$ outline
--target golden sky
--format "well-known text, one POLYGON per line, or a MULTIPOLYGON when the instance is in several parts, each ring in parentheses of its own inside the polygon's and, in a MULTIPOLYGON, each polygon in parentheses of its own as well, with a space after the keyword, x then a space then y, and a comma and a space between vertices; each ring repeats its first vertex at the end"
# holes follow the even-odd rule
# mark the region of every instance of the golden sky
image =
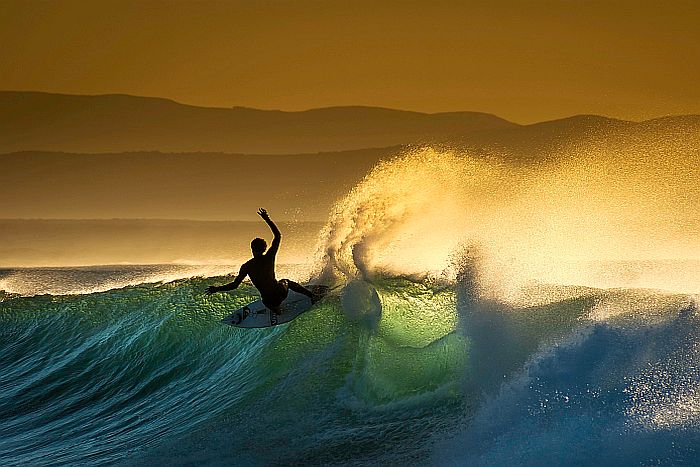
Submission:
POLYGON ((335 105, 369 105, 430 112, 465 110, 490 112, 523 124, 586 112, 636 120, 669 114, 700 113, 700 2, 696 1, 377 1, 64 1, 0 0, 0 89, 90 94, 115 93, 165 97, 189 104, 208 106, 246 106, 271 109, 296 110, 335 105))

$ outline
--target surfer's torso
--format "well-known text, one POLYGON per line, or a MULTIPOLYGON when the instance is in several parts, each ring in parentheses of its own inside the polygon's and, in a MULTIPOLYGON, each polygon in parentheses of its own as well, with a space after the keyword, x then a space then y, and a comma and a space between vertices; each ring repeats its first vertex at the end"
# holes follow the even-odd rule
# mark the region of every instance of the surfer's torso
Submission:
POLYGON ((271 248, 268 252, 262 255, 254 257, 245 263, 242 268, 250 278, 252 283, 259 291, 264 302, 273 306, 277 305, 287 296, 287 291, 285 287, 277 281, 275 273, 275 260, 277 248, 271 248))
POLYGON ((251 259, 245 263, 244 267, 254 286, 264 295, 265 291, 273 289, 277 286, 277 282, 275 272, 275 259, 274 255, 269 255, 265 254, 251 259))

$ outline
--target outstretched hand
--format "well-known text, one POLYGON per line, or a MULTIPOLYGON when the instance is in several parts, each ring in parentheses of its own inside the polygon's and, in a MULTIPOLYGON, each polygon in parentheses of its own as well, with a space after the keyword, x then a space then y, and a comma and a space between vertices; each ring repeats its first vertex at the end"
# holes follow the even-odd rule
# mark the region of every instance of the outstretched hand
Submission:
POLYGON ((219 287, 213 285, 206 288, 205 292, 210 295, 219 291, 219 287))
POLYGON ((269 219, 269 215, 266 210, 267 209, 261 208, 257 211, 258 216, 259 214, 261 218, 265 220, 269 219))

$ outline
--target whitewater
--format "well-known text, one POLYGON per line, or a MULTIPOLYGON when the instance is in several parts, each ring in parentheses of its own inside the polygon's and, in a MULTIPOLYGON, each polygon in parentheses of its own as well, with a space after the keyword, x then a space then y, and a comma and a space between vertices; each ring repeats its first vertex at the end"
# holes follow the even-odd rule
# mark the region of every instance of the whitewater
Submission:
POLYGON ((700 323, 697 307, 700 291, 700 258, 697 172, 700 144, 609 140, 605 144, 561 148, 559 158, 527 164, 510 162, 497 154, 473 154, 457 148, 417 147, 379 164, 335 204, 318 239, 317 254, 307 265, 287 265, 283 274, 341 286, 325 300, 287 325, 253 331, 222 326, 218 320, 259 296, 249 284, 227 294, 205 295, 206 286, 230 280, 235 267, 122 266, 81 268, 0 269, 0 465, 381 465, 694 465, 700 448, 700 323))

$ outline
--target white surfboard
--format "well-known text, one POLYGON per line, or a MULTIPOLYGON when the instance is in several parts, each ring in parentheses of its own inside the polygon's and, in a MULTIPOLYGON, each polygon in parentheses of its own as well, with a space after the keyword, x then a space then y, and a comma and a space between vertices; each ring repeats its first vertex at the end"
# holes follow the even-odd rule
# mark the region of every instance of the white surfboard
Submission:
MULTIPOLYGON (((237 310, 232 314, 221 320, 224 323, 233 326, 243 328, 261 328, 274 326, 289 322, 304 312, 310 309, 313 305, 310 298, 305 295, 289 290, 288 296, 280 306, 281 312, 275 312, 269 309, 259 300, 251 303, 237 310)), ((321 285, 307 285, 306 287, 321 298, 328 293, 329 287, 321 285)))

